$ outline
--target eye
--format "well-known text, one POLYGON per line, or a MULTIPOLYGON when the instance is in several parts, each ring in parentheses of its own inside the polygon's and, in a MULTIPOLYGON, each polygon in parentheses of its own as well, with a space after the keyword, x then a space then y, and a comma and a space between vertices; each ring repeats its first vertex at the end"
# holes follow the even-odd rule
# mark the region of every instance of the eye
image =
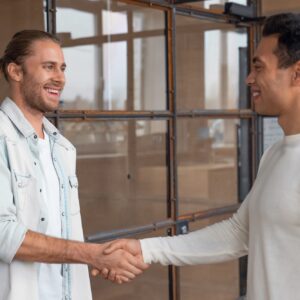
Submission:
POLYGON ((45 66, 44 64, 44 68, 50 71, 52 71, 54 69, 54 65, 50 64, 46 64, 45 66))
POLYGON ((259 72, 262 68, 262 65, 258 64, 254 64, 253 69, 254 67, 254 70, 259 72))
POLYGON ((62 72, 65 72, 66 68, 66 66, 62 66, 61 69, 62 72))

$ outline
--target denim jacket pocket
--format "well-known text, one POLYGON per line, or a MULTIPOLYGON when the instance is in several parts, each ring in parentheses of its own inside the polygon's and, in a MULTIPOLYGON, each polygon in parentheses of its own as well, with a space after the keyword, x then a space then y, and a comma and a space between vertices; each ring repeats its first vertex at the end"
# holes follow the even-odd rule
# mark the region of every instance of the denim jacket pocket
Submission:
POLYGON ((79 199, 78 194, 78 180, 76 175, 72 176, 69 176, 70 192, 70 210, 72 215, 79 213, 80 209, 79 199))
POLYGON ((32 180, 32 176, 29 174, 21 174, 15 173, 15 177, 17 189, 16 205, 18 209, 23 210, 24 210, 26 203, 27 200, 28 202, 31 192, 30 194, 32 180))

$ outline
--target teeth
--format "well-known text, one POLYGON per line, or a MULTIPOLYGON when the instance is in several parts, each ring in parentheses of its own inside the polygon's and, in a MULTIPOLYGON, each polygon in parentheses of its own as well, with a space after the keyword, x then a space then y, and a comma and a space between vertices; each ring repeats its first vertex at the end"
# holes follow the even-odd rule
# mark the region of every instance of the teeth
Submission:
POLYGON ((255 97, 260 95, 260 92, 254 92, 251 94, 255 97))
POLYGON ((48 88, 46 88, 46 91, 50 93, 53 93, 58 95, 59 94, 59 90, 48 88))

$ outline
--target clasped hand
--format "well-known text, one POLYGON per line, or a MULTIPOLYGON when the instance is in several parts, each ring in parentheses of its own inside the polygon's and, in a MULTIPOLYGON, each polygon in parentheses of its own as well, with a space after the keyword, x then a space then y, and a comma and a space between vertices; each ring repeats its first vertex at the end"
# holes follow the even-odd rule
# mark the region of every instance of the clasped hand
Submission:
POLYGON ((121 284, 133 280, 136 276, 140 274, 150 266, 144 263, 140 243, 138 240, 130 239, 121 239, 123 240, 118 240, 104 244, 103 254, 102 258, 102 262, 100 268, 93 266, 91 273, 94 277, 99 275, 113 282, 121 284))

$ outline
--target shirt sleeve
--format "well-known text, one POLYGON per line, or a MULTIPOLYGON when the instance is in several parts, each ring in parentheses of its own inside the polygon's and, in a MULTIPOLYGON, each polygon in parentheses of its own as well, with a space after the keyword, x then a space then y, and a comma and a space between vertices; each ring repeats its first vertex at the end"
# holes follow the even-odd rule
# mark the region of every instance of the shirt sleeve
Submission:
POLYGON ((11 172, 9 168, 8 157, 7 153, 5 140, 2 138, 0 138, 0 189, 1 193, 0 200, 0 260, 10 264, 23 241, 24 240, 27 229, 22 223, 18 221, 17 216, 17 212, 16 207, 14 203, 14 199, 12 189, 12 185, 11 181, 12 179, 11 172))
POLYGON ((147 263, 159 263, 163 265, 173 265, 180 266, 222 262, 238 258, 247 254, 248 252, 248 203, 247 197, 236 213, 231 218, 185 235, 169 237, 163 237, 144 239, 140 240, 144 261, 147 263))

